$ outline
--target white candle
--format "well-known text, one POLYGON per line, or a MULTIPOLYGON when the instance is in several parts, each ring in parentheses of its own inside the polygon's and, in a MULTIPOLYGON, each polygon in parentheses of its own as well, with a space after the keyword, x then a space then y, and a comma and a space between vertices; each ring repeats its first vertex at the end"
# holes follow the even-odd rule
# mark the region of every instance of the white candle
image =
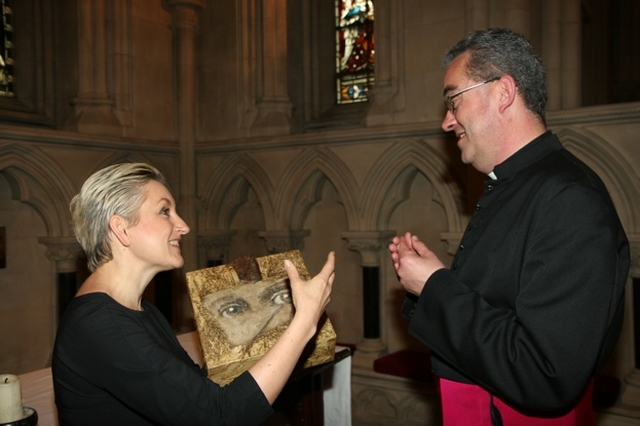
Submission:
POLYGON ((10 374, 0 374, 0 423, 7 423, 24 418, 20 382, 18 376, 10 374))

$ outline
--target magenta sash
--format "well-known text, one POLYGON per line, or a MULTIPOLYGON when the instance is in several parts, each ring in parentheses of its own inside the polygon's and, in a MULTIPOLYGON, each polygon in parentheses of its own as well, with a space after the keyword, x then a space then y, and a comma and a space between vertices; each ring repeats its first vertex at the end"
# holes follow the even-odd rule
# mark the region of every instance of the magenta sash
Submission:
MULTIPOLYGON (((492 426, 490 410, 491 400, 491 394, 478 386, 451 381, 444 379, 439 379, 439 384, 443 413, 443 426, 492 426)), ((494 396, 493 403, 500 413, 503 426, 595 426, 595 421, 592 403, 593 381, 591 379, 580 400, 571 411, 559 417, 547 418, 533 417, 522 414, 494 396)))

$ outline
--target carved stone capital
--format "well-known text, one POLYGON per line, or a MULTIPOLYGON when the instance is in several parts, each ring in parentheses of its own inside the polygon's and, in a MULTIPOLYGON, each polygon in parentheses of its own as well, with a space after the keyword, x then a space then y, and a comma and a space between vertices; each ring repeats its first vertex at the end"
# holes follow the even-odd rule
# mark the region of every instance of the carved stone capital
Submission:
POLYGON ((381 338, 371 339, 367 339, 365 338, 356 345, 357 349, 353 358, 353 364, 355 368, 362 368, 366 370, 372 370, 374 361, 388 352, 385 342, 381 338))
POLYGON ((215 231, 207 233, 198 237, 198 248, 205 253, 207 260, 220 259, 226 259, 233 238, 237 232, 232 230, 225 230, 221 231, 215 231))
POLYGON ((304 239, 310 235, 310 230, 275 230, 273 231, 262 231, 258 232, 258 236, 264 239, 269 253, 279 253, 292 250, 302 250, 304 247, 304 239))
POLYGON ((82 248, 74 237, 41 237, 37 240, 47 248, 45 254, 48 260, 54 261, 56 265, 57 273, 76 272, 79 258, 84 254, 82 248))
POLYGON ((162 3, 163 8, 170 11, 176 9, 190 8, 191 9, 201 9, 206 7, 206 0, 163 0, 162 3))
POLYGON ((450 233, 441 233, 441 239, 447 242, 447 248, 448 246, 447 252, 451 255, 455 255, 459 246, 463 233, 461 232, 454 232, 450 233))
POLYGON ((382 251, 387 250, 388 245, 397 232, 389 231, 363 231, 343 232, 341 237, 347 240, 349 249, 358 252, 361 256, 362 262, 362 266, 369 267, 376 267, 380 265, 380 260, 379 256, 382 251))

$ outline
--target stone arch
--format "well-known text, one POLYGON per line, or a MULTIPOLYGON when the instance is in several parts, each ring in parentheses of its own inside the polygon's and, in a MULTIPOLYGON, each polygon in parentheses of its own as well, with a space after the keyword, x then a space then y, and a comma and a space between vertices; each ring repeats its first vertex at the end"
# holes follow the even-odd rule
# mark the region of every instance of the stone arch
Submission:
POLYGON ((638 215, 640 211, 640 188, 636 174, 633 168, 623 155, 604 139, 593 133, 585 130, 567 129, 561 129, 557 133, 565 148, 573 153, 593 169, 600 177, 608 189, 622 223, 627 232, 638 232, 638 215))
POLYGON ((291 207, 290 222, 289 224, 291 229, 296 230, 302 229, 305 220, 311 207, 322 199, 323 186, 327 182, 332 183, 323 172, 315 169, 301 185, 294 198, 295 202, 291 207))
POLYGON ((388 149, 373 166, 362 192, 362 207, 363 225, 368 229, 388 229, 391 215, 398 205, 409 197, 410 186, 417 173, 421 173, 431 182, 439 197, 439 201, 444 209, 449 227, 448 232, 461 232, 463 228, 461 216, 461 185, 456 182, 446 159, 422 141, 415 141, 399 140, 388 149))
POLYGON ((326 148, 308 149, 302 153, 291 162, 291 166, 282 177, 275 199, 276 212, 280 221, 279 226, 283 229, 300 230, 304 221, 307 213, 313 204, 317 202, 325 179, 333 185, 345 210, 348 224, 350 228, 354 227, 358 222, 357 208, 356 204, 357 196, 357 185, 347 166, 336 154, 326 148))
POLYGON ((72 235, 70 229, 68 207, 71 198, 75 195, 76 191, 71 181, 60 166, 45 154, 37 149, 14 144, 0 146, 0 171, 7 179, 11 188, 13 198, 31 206, 43 220, 49 237, 68 236, 72 235))
POLYGON ((269 177, 259 163, 248 156, 242 155, 231 155, 223 159, 208 181, 202 195, 201 209, 205 211, 199 215, 200 233, 209 230, 228 230, 235 213, 245 201, 250 187, 254 190, 262 207, 266 228, 273 227, 275 220, 271 201, 273 192, 269 177))

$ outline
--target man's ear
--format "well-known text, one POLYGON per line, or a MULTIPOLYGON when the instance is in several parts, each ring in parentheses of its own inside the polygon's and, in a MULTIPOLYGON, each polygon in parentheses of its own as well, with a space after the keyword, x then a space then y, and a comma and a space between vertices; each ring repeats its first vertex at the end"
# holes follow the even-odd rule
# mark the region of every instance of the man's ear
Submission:
POLYGON ((128 232, 128 222, 122 217, 117 215, 113 215, 109 220, 109 226, 112 233, 116 238, 123 246, 128 247, 130 243, 130 238, 128 232))
POLYGON ((500 78, 500 80, 496 83, 500 85, 500 102, 499 111, 502 113, 514 103, 517 95, 517 86, 515 81, 513 77, 509 75, 505 75, 500 78))

